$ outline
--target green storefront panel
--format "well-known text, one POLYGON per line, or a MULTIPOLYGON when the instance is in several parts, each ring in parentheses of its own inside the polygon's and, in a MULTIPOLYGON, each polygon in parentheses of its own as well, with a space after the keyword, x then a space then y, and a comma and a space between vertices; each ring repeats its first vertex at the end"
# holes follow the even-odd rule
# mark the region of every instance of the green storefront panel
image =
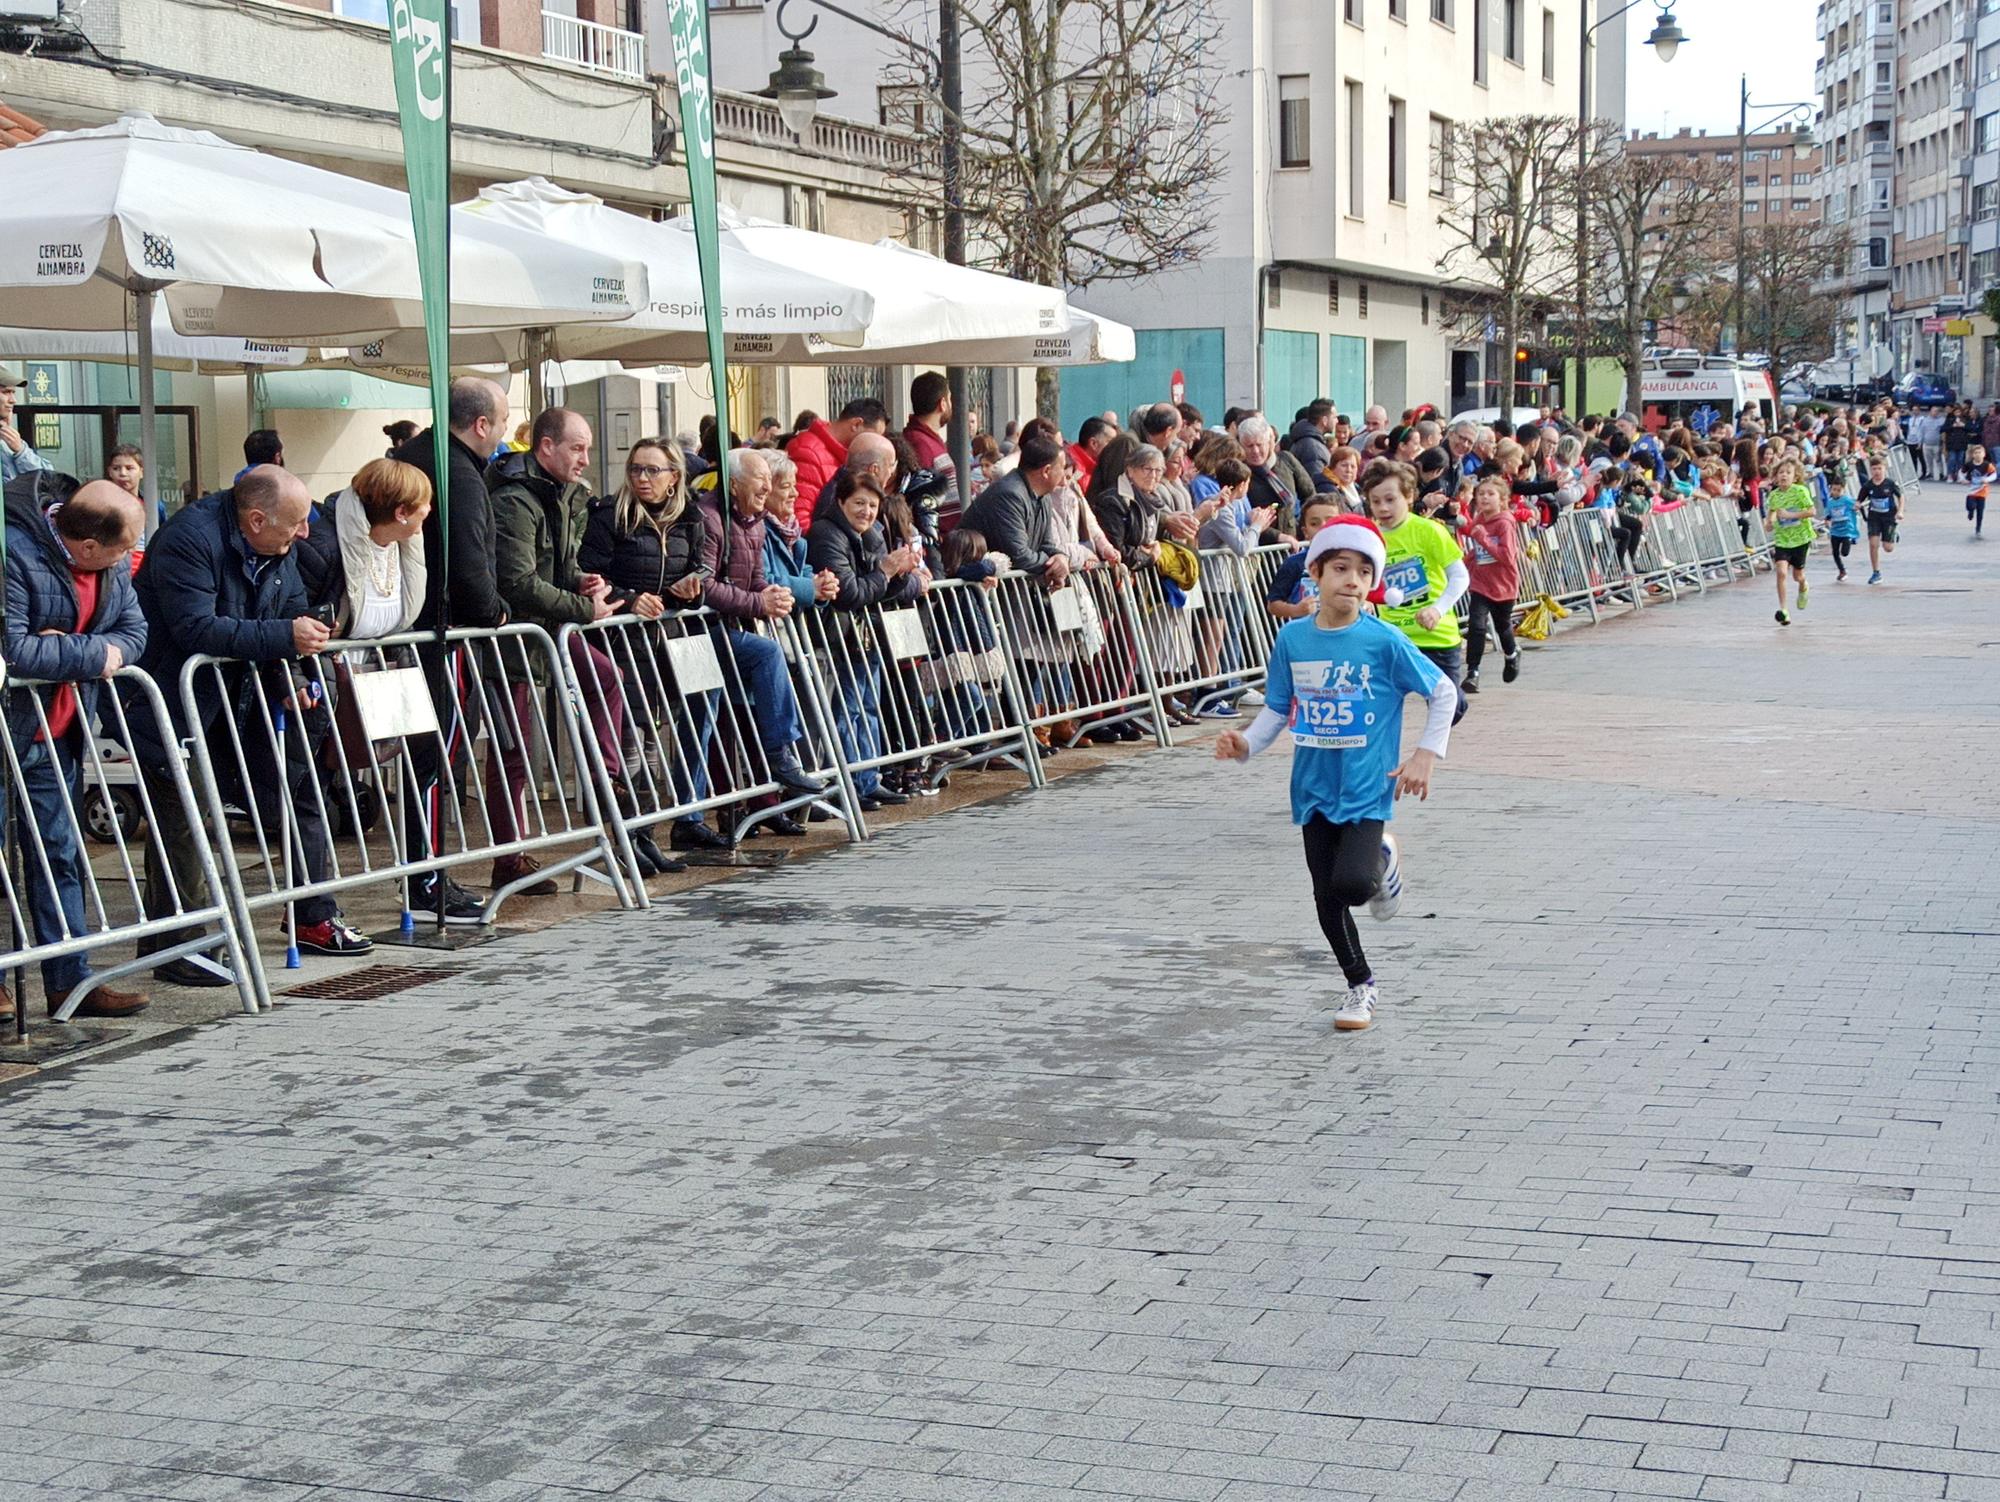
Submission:
POLYGON ((1339 412, 1355 419, 1358 424, 1367 404, 1367 376, 1368 342, 1365 337, 1328 335, 1328 366, 1329 376, 1327 392, 1339 412))
POLYGON ((1063 369, 1060 378, 1060 423, 1065 435, 1073 439, 1083 419, 1111 410, 1122 423, 1135 405, 1170 400, 1172 376, 1177 369, 1185 376, 1185 399, 1200 408, 1208 421, 1219 421, 1225 394, 1224 332, 1218 328, 1144 329, 1136 330, 1136 356, 1133 362, 1063 369))
POLYGON ((1296 411, 1314 400, 1322 392, 1318 335, 1307 332, 1267 329, 1264 336, 1264 412, 1282 434, 1290 428, 1296 411))

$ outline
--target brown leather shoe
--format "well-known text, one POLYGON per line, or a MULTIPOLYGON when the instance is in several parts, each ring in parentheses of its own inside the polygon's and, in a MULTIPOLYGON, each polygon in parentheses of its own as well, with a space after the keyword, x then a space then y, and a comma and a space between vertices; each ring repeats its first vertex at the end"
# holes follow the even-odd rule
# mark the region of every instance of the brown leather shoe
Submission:
POLYGON ((5 985, 0 985, 0 1021, 12 1021, 15 1016, 15 1005, 9 989, 5 985))
MULTIPOLYGON (((490 887, 495 890, 541 871, 543 864, 531 855, 521 854, 496 858, 493 864, 490 879, 490 887)), ((554 878, 544 878, 520 888, 516 895, 534 897, 555 895, 559 890, 554 878)))
MULTIPOLYGON (((101 985, 87 992, 73 1017, 116 1018, 131 1016, 146 1009, 150 999, 142 994, 118 989, 108 985, 101 985)), ((74 987, 51 993, 47 996, 48 1011, 52 1017, 57 1013, 74 987)))

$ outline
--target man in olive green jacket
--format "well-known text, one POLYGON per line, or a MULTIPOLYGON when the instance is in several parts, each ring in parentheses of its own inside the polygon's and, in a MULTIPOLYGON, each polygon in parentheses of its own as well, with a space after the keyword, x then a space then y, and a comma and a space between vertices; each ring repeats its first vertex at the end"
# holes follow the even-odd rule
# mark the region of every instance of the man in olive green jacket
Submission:
MULTIPOLYGON (((593 433, 583 416, 563 408, 549 408, 534 419, 528 451, 507 454, 487 471, 493 516, 496 583, 511 622, 536 624, 555 638, 566 624, 586 625, 614 614, 607 580, 578 569, 577 555, 590 495, 582 481, 589 465, 593 433)), ((496 643, 505 688, 492 682, 494 662, 485 663, 492 694, 506 702, 496 703, 488 754, 486 800, 496 840, 511 841, 531 827, 524 806, 529 780, 525 746, 532 736, 534 682, 543 676, 547 656, 532 642, 516 639, 496 643)), ((586 636, 577 635, 569 645, 608 773, 622 779, 625 707, 620 676, 607 655, 586 636)), ((515 884, 524 895, 553 895, 555 882, 536 876, 540 863, 522 853, 495 860, 493 887, 515 884)))

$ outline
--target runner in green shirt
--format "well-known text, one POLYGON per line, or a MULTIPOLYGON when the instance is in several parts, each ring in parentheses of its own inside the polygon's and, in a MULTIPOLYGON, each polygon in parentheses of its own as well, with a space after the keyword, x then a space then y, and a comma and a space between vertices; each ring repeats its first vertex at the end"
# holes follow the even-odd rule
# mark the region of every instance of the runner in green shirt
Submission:
POLYGON ((1814 520, 1817 509, 1811 492, 1803 483, 1803 468, 1796 459, 1781 460, 1774 477, 1777 484, 1766 505, 1773 525, 1772 546, 1778 601, 1775 619, 1781 625, 1790 625, 1787 603, 1787 583, 1795 578, 1798 610, 1807 608, 1808 594, 1805 567, 1815 537, 1814 520))
POLYGON ((1458 542, 1443 525, 1412 513, 1419 482, 1414 466, 1393 460, 1371 462, 1360 482, 1363 498, 1383 537, 1387 561, 1383 575, 1384 603, 1376 608, 1380 619, 1402 631, 1416 648, 1451 679, 1459 694, 1453 723, 1464 716, 1468 701, 1463 691, 1464 665, 1463 637, 1453 608, 1469 589, 1470 579, 1458 542))

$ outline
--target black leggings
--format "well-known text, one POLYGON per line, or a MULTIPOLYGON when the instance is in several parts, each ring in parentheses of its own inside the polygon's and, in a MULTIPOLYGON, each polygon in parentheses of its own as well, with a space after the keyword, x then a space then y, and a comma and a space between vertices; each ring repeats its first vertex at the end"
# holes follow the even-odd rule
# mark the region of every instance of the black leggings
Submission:
POLYGON ((1505 656, 1511 658, 1516 654, 1517 648, 1511 620, 1514 602, 1493 599, 1471 590, 1467 596, 1469 614, 1466 629, 1466 658, 1468 673, 1474 676, 1478 674, 1486 643, 1485 623, 1489 622, 1505 656))
POLYGON ((1846 573, 1846 560, 1855 547, 1856 539, 1837 536, 1832 536, 1830 540, 1832 555, 1839 572, 1846 573))
POLYGON ((1636 567, 1636 554, 1644 535, 1644 523, 1642 518, 1618 512, 1613 519, 1616 552, 1619 564, 1631 570, 1636 567))
POLYGON ((1983 521, 1987 503, 1986 499, 1982 497, 1968 498, 1967 505, 1968 519, 1973 521, 1975 526, 1975 532, 1983 532, 1983 521))
POLYGON ((1301 829, 1319 921, 1349 986, 1358 985, 1373 978, 1350 909, 1366 902, 1380 886, 1384 864, 1382 844, 1384 821, 1373 819, 1338 825, 1317 814, 1301 829))

